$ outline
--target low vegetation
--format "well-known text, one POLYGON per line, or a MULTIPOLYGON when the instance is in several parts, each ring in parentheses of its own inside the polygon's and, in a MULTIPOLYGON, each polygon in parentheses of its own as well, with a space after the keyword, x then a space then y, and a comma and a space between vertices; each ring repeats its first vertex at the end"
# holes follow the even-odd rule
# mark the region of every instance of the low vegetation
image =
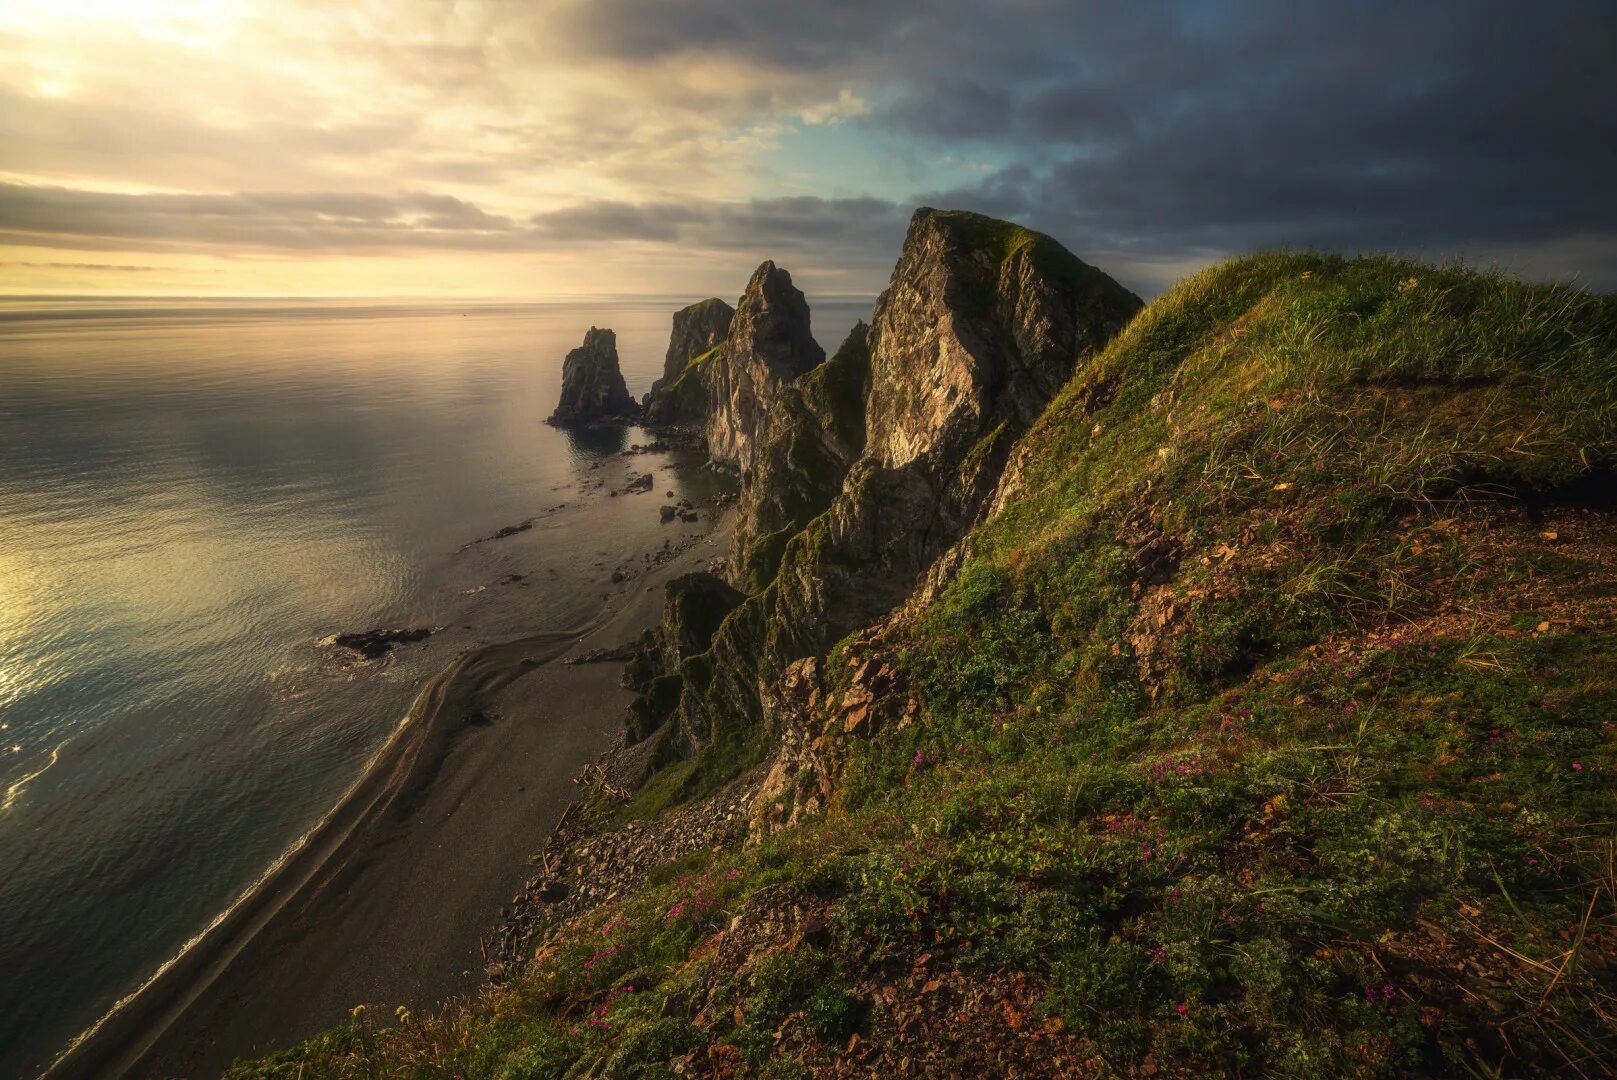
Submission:
POLYGON ((541 948, 531 971, 478 1002, 431 1017, 369 1018, 233 1072, 234 1077, 806 1076, 877 1070, 903 1075, 1603 1076, 1617 1071, 1617 488, 1617 304, 1611 298, 1394 260, 1262 254, 1203 271, 1148 307, 1061 395, 1014 453, 1001 510, 969 538, 959 574, 931 603, 886 627, 882 644, 920 708, 918 721, 854 740, 829 813, 750 846, 670 864, 649 886, 561 929, 541 948))

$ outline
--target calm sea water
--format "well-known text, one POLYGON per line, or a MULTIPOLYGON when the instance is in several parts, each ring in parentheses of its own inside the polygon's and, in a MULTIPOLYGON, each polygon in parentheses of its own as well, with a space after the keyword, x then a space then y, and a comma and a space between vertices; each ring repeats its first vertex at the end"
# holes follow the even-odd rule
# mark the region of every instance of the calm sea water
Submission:
MULTIPOLYGON (((576 437, 541 424, 557 398, 561 358, 591 324, 614 327, 631 393, 642 394, 659 370, 676 302, 472 306, 357 303, 125 303, 0 301, 0 1077, 29 1076, 204 928, 339 798, 400 719, 421 682, 468 645, 581 622, 599 609, 611 569, 669 535, 656 514, 664 489, 700 497, 706 478, 659 458, 615 456, 644 433, 630 429, 576 437), (341 660, 321 639, 337 631, 406 624, 444 627, 434 638, 369 665, 341 660), (659 495, 625 498, 579 493, 584 480, 656 468, 659 495), (465 544, 538 514, 534 528, 505 540, 465 544)), ((816 304, 815 334, 830 352, 868 305, 816 304)))

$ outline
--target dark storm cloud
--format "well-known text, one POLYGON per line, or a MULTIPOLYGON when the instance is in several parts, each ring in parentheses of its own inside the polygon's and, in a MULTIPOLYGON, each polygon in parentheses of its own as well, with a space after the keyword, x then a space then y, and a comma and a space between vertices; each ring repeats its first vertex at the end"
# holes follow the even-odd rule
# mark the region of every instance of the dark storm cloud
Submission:
MULTIPOLYGON (((1617 233, 1617 86, 1609 61, 1617 52, 1617 6, 1605 0, 1390 2, 1299 4, 1274 0, 1120 5, 1044 2, 987 5, 946 0, 865 0, 808 6, 775 0, 740 6, 717 0, 652 5, 635 0, 599 0, 570 10, 569 31, 590 50, 628 61, 730 56, 887 88, 864 123, 878 132, 1013 164, 981 184, 917 197, 1031 218, 1081 247, 1162 254, 1236 251, 1262 245, 1461 251, 1608 238, 1617 233)), ((1617 253, 1584 243, 1594 262, 1570 268, 1617 284, 1617 253)))
MULTIPOLYGON (((921 139, 974 142, 1012 156, 1018 163, 979 186, 934 196, 1028 217, 1080 245, 1164 253, 1280 245, 1454 251, 1617 235, 1617 201, 1610 194, 1617 165, 1617 90, 1607 60, 1617 46, 1617 5, 1589 3, 1471 4, 1221 5, 1216 11, 1141 5, 1132 24, 1082 27, 1049 43, 1069 48, 1069 69, 1055 79, 1020 80, 1014 71, 974 71, 969 78, 927 82, 900 94, 873 122, 921 139)), ((1617 249, 1579 269, 1617 277, 1617 249)))

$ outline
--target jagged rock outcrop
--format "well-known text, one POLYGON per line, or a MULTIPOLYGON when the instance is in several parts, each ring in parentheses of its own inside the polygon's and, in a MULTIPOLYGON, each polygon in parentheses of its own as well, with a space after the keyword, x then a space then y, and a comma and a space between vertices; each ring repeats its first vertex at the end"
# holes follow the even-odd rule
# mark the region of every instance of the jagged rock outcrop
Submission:
POLYGON ((708 397, 704 375, 717 350, 727 338, 735 309, 719 298, 708 298, 674 313, 671 336, 662 376, 654 383, 642 403, 645 423, 659 427, 687 427, 701 424, 706 414, 708 397))
MULTIPOLYGON (((772 751, 770 766, 754 798, 748 827, 752 841, 823 810, 833 801, 851 740, 868 738, 883 729, 904 730, 920 716, 920 702, 908 693, 892 650, 885 640, 890 623, 865 630, 849 641, 841 661, 847 679, 839 686, 828 685, 824 660, 809 656, 787 665, 780 677, 764 687, 763 711, 772 723, 767 733, 772 751)), ((914 770, 928 766, 924 755, 911 763, 914 770)))
POLYGON ((842 487, 844 477, 865 446, 865 396, 869 389, 870 359, 867 344, 868 325, 861 321, 855 326, 832 358, 783 388, 770 408, 766 430, 753 456, 752 470, 742 480, 731 560, 730 580, 746 593, 759 590, 774 578, 787 541, 829 506, 842 487))
POLYGON ((724 346, 704 364, 704 381, 707 392, 706 437, 710 460, 745 475, 752 469, 754 452, 765 431, 771 407, 782 387, 824 361, 824 351, 811 337, 808 305, 801 291, 794 287, 789 273, 768 260, 757 268, 738 304, 724 346))
POLYGON ((659 727, 676 708, 684 685, 683 669, 686 661, 708 651, 713 635, 726 616, 742 602, 743 595, 712 574, 697 571, 671 579, 665 589, 663 614, 659 626, 642 634, 633 656, 625 668, 623 684, 639 695, 631 705, 628 727, 631 741, 637 741, 659 727))
POLYGON ((613 330, 591 327, 580 347, 569 352, 564 360, 561 393, 557 407, 547 422, 559 426, 568 426, 631 421, 639 417, 639 406, 629 394, 621 372, 613 330))
POLYGON ((783 617, 792 621, 805 656, 886 613, 907 597, 921 573, 983 515, 1012 446, 1085 359, 1099 352, 1141 306, 1139 298, 1044 235, 976 214, 922 209, 916 212, 889 286, 877 302, 869 336, 871 374, 866 409, 866 447, 831 507, 788 547, 778 583, 783 617))
POLYGON ((735 310, 721 298, 713 297, 684 308, 674 314, 669 348, 665 357, 663 380, 670 380, 679 375, 691 361, 721 343, 727 338, 735 310))
POLYGON ((1042 234, 978 215, 925 209, 916 212, 889 286, 879 299, 867 337, 870 371, 865 406, 865 446, 827 509, 786 542, 777 575, 718 629, 710 655, 731 657, 730 669, 715 668, 702 683, 686 685, 677 711, 682 742, 692 749, 748 728, 776 729, 763 704, 779 696, 772 687, 794 660, 819 655, 846 633, 879 622, 910 594, 922 573, 984 514, 1012 444, 1083 362, 1101 349, 1141 306, 1137 297, 1042 234))

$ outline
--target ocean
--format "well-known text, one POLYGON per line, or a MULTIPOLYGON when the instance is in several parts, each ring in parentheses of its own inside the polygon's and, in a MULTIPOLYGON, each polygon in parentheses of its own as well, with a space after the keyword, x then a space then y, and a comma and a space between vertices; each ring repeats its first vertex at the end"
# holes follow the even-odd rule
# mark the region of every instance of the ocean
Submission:
MULTIPOLYGON (((573 434, 543 425, 559 391, 561 359, 592 324, 615 329, 629 391, 639 397, 659 373, 677 300, 516 304, 325 301, 137 301, 0 299, 0 1077, 28 1077, 205 929, 338 800, 397 725, 421 684, 467 646, 581 624, 599 610, 611 572, 669 536, 657 513, 667 496, 704 498, 715 480, 648 455, 655 496, 614 498, 591 482, 591 468, 650 436, 632 427, 573 434), (334 633, 419 624, 439 628, 430 639, 363 663, 329 644, 334 633), (533 526, 500 539, 477 540, 530 520, 533 526)), ((870 304, 811 300, 815 336, 829 353, 870 304)))

